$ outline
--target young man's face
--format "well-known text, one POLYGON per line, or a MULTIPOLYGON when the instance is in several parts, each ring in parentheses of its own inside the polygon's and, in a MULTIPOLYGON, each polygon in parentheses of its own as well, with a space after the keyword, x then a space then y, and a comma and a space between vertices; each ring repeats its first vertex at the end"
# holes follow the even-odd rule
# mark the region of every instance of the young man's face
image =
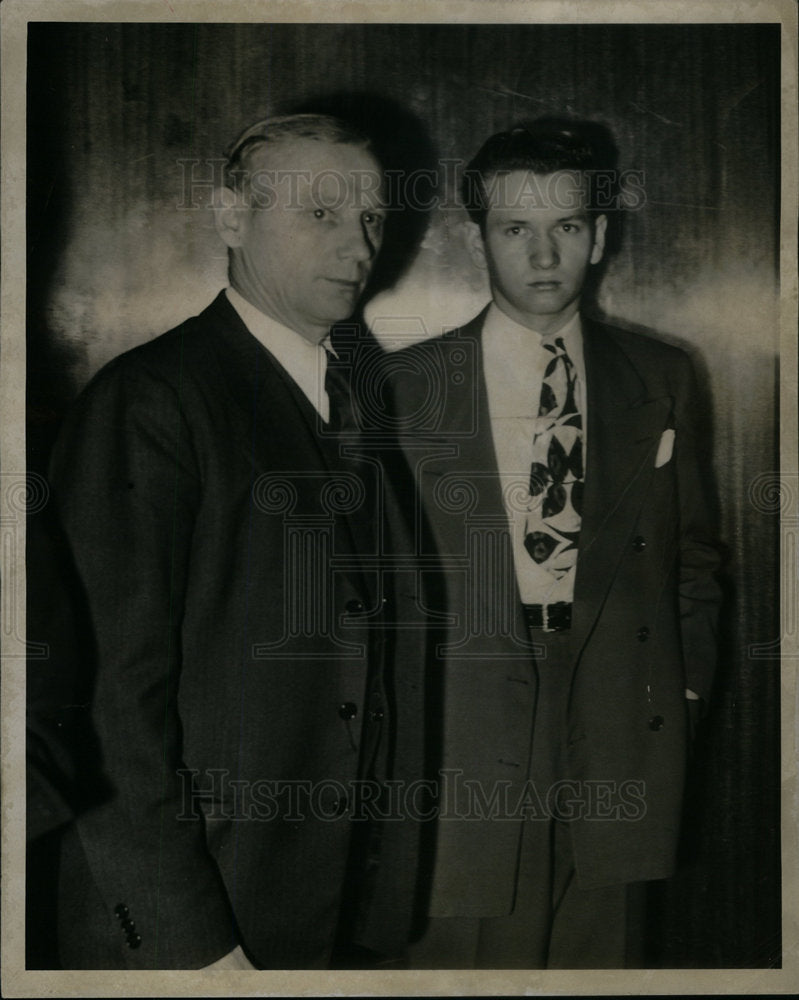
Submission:
POLYGON ((384 214, 381 198, 382 168, 364 147, 296 137, 268 145, 254 158, 252 188, 254 203, 250 210, 238 213, 236 232, 225 237, 234 250, 231 278, 234 287, 261 310, 316 344, 324 339, 331 325, 352 315, 382 243, 384 214))
POLYGON ((501 310, 517 322, 544 334, 558 330, 577 312, 588 267, 602 259, 607 219, 603 214, 591 220, 585 206, 585 184, 578 172, 564 171, 541 175, 519 170, 487 179, 488 208, 482 246, 490 278, 493 298, 501 310))

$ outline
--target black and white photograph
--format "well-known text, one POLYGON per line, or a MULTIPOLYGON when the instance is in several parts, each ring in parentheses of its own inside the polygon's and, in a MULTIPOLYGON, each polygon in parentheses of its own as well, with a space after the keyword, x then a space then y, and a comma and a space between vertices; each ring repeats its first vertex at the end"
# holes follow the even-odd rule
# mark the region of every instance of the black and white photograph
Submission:
POLYGON ((799 494, 796 423, 796 8, 778 0, 735 11, 720 3, 435 2, 323 4, 8 0, 3 6, 2 298, 3 986, 4 995, 521 995, 525 993, 791 993, 797 989, 796 697, 799 494))

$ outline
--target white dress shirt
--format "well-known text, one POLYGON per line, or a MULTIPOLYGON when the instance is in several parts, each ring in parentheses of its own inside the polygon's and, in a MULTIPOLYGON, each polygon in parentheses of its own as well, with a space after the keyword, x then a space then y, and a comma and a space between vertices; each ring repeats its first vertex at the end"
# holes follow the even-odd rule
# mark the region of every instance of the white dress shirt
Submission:
POLYGON ((329 400, 325 388, 328 349, 332 352, 327 339, 316 346, 299 333, 279 323, 245 299, 231 286, 226 291, 227 297, 247 328, 274 357, 289 375, 308 399, 325 422, 329 422, 329 400))
MULTIPOLYGON (((572 603, 574 588, 574 569, 559 580, 532 559, 524 546, 525 528, 533 437, 538 428, 538 408, 545 369, 553 355, 542 346, 543 335, 517 323, 492 303, 486 316, 483 329, 483 364, 487 390, 490 420, 501 485, 513 543, 515 569, 522 602, 529 604, 550 604, 562 601, 572 603)), ((583 417, 583 462, 585 466, 586 388, 581 324, 578 313, 556 333, 564 339, 564 346, 576 370, 576 402, 583 417)))

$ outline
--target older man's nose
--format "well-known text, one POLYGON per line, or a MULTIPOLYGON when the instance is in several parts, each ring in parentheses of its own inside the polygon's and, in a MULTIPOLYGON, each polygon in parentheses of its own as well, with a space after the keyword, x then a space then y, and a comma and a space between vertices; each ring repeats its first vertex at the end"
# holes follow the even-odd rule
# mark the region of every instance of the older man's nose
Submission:
POLYGON ((349 224, 341 231, 341 240, 339 246, 339 253, 342 258, 360 261, 368 261, 375 255, 377 248, 371 239, 361 220, 359 219, 349 224))

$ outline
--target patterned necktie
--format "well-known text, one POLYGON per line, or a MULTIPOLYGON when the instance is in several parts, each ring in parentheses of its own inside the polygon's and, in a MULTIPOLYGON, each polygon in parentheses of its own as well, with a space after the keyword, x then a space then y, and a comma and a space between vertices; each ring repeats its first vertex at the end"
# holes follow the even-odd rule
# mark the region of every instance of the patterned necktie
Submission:
POLYGON ((542 346, 554 356, 548 362, 543 379, 537 425, 533 438, 533 456, 528 487, 531 501, 526 521, 524 545, 533 560, 559 579, 572 570, 576 563, 583 502, 582 418, 576 403, 576 370, 566 351, 562 336, 551 342, 543 341, 542 346))

